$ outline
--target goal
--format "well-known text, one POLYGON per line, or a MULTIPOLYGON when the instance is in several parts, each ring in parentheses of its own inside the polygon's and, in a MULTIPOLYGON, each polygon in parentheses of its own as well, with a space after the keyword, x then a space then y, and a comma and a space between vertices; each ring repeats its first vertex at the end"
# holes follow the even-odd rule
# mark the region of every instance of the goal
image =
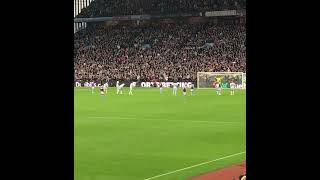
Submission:
POLYGON ((230 83, 231 81, 235 83, 237 89, 241 89, 245 88, 245 79, 242 79, 246 77, 243 72, 198 72, 197 75, 197 88, 200 89, 209 89, 214 88, 213 84, 218 82, 221 83, 221 87, 224 89, 226 89, 230 88, 230 83))

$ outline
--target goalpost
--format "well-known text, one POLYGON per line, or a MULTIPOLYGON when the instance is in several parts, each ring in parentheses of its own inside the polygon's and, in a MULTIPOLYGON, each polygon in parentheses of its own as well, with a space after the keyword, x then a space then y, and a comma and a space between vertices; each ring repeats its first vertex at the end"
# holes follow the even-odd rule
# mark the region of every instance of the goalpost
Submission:
POLYGON ((210 89, 214 88, 213 84, 217 82, 219 82, 221 85, 223 89, 229 89, 230 87, 230 83, 231 81, 235 83, 237 89, 245 89, 246 85, 246 74, 242 72, 198 72, 197 75, 197 88, 200 89, 210 89))
POLYGON ((243 73, 242 82, 243 86, 242 84, 242 89, 246 89, 246 73, 243 73))

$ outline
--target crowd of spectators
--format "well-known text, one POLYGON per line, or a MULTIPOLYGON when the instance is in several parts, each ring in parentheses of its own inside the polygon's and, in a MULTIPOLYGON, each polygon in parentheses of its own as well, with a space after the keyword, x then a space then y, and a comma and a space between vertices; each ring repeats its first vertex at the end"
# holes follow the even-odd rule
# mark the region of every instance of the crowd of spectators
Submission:
POLYGON ((197 25, 186 24, 155 24, 144 26, 122 26, 106 27, 103 25, 93 25, 75 34, 74 65, 75 81, 106 81, 110 80, 151 81, 196 81, 197 77, 197 72, 224 72, 228 71, 235 72, 246 72, 246 30, 244 25, 236 25, 232 24, 224 25, 214 25, 210 22, 197 25))
POLYGON ((246 5, 246 0, 93 0, 88 7, 83 9, 77 17, 80 18, 97 17, 112 16, 129 15, 152 14, 185 13, 196 12, 211 11, 222 10, 226 10, 245 9, 246 5))

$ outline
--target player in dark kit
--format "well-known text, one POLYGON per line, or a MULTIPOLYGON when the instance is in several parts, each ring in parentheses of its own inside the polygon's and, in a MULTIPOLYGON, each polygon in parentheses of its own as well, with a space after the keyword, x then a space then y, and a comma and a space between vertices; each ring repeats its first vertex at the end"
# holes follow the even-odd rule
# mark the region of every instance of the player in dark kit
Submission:
POLYGON ((183 95, 186 96, 186 87, 183 87, 183 95))

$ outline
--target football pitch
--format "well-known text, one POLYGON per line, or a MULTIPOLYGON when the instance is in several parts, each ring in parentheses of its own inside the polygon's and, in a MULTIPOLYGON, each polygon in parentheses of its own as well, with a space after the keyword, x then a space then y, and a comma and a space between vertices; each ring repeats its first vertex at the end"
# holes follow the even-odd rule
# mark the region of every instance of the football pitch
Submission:
POLYGON ((197 175, 240 162, 246 160, 246 90, 236 90, 235 95, 231 96, 229 90, 223 91, 221 96, 216 95, 215 89, 195 90, 195 96, 190 96, 189 88, 186 97, 182 96, 182 91, 179 87, 177 96, 172 96, 172 89, 166 88, 161 95, 158 88, 134 88, 132 97, 128 95, 129 88, 124 88, 124 95, 116 95, 116 88, 109 88, 107 96, 101 96, 98 87, 92 95, 90 88, 74 88, 74 172, 75 180, 145 180, 149 179, 162 180, 183 180, 197 175))

